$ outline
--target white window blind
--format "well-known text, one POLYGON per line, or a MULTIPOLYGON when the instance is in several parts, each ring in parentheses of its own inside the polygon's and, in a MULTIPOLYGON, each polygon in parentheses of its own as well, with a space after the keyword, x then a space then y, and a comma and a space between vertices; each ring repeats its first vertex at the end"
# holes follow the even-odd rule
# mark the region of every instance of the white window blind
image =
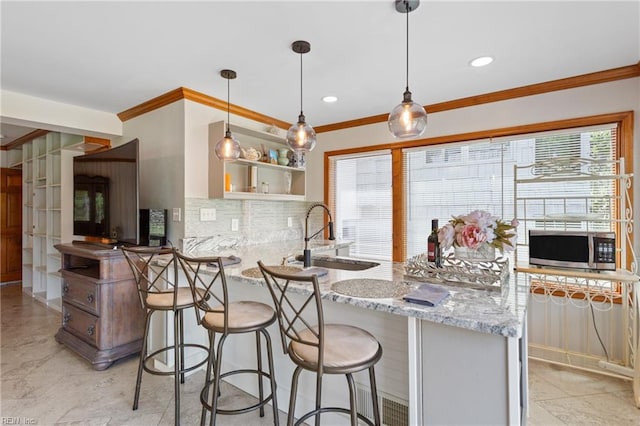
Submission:
MULTIPOLYGON (((410 257, 426 251, 426 242, 431 226, 431 219, 438 219, 440 227, 454 215, 461 215, 477 209, 486 210, 506 220, 514 218, 514 187, 513 164, 524 165, 552 158, 585 158, 613 160, 617 158, 616 147, 616 125, 594 128, 571 129, 509 138, 502 138, 498 141, 483 140, 452 144, 436 145, 403 150, 405 169, 406 255, 410 257)), ((570 184, 552 184, 535 187, 539 197, 565 197, 569 194, 579 195, 584 200, 586 194, 614 194, 615 188, 611 185, 597 185, 581 182, 575 182, 570 184)), ((559 213, 587 214, 591 213, 612 214, 613 205, 599 205, 582 202, 572 205, 565 203, 557 208, 559 213)), ((576 222, 575 227, 584 226, 576 222)))
POLYGON ((354 241, 350 251, 351 256, 373 259, 392 260, 392 180, 390 150, 362 154, 331 157, 329 163, 329 203, 333 213, 337 237, 346 240, 354 241))

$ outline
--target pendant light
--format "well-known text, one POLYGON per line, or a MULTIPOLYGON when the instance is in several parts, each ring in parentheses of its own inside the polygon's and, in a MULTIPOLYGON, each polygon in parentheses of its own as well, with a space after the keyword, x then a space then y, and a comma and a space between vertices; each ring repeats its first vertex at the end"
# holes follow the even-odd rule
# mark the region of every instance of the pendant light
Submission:
POLYGON ((290 127, 287 133, 286 139, 288 146, 297 154, 299 154, 313 150, 316 144, 316 134, 314 130, 310 125, 306 123, 302 105, 303 96, 302 71, 302 55, 310 51, 310 44, 306 41, 296 41, 291 45, 293 52, 300 54, 300 114, 298 118, 298 122, 290 127))
POLYGON ((388 118, 388 126, 391 133, 398 138, 405 138, 421 136, 425 131, 427 123, 427 114, 423 106, 412 101, 412 95, 409 89, 408 77, 409 71, 409 13, 419 7, 419 0, 396 0, 395 5, 397 11, 406 14, 406 88, 403 97, 403 101, 392 110, 388 118))
POLYGON ((216 143, 215 148, 215 155, 221 160, 234 160, 239 158, 240 154, 240 144, 232 135, 230 129, 230 100, 229 102, 230 94, 230 80, 236 78, 236 72, 228 69, 224 69, 220 71, 220 75, 227 80, 227 119, 225 136, 216 143))

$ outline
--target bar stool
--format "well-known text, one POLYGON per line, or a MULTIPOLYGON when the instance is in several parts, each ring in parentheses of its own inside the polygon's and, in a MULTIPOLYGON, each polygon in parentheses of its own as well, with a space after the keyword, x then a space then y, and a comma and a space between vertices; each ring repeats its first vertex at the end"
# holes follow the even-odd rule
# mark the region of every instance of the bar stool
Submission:
POLYGON ((207 411, 211 412, 210 424, 215 425, 216 414, 231 415, 245 413, 259 408, 260 417, 264 417, 264 406, 271 400, 275 425, 279 424, 271 340, 267 328, 276 321, 276 314, 273 308, 265 304, 252 301, 229 302, 227 282, 221 257, 191 257, 175 252, 176 257, 188 281, 196 301, 198 322, 208 331, 210 352, 204 386, 201 392, 202 413, 200 425, 204 425, 207 411), (220 379, 237 374, 256 374, 258 379, 258 402, 252 406, 236 409, 218 409, 218 398, 220 394, 220 379), (252 333, 256 334, 257 358, 257 369, 244 369, 222 372, 223 346, 228 336, 234 334, 252 333), (265 338, 269 372, 265 372, 262 367, 261 335, 265 338), (271 393, 265 397, 262 384, 265 378, 270 381, 271 393), (199 298, 203 291, 207 298, 199 298), (216 347, 216 332, 219 336, 216 347))
MULTIPOLYGON (((156 375, 174 375, 175 424, 180 425, 180 384, 184 382, 185 373, 193 370, 203 365, 207 360, 207 356, 190 366, 185 367, 185 347, 193 348, 197 351, 203 350, 208 355, 208 348, 203 345, 192 343, 184 343, 183 313, 187 309, 195 308, 194 296, 189 287, 185 286, 178 286, 178 270, 173 248, 145 247, 122 247, 122 251, 130 266, 137 286, 141 304, 145 313, 145 326, 142 349, 140 355, 133 406, 133 411, 138 408, 142 377, 143 371, 156 375), (148 353, 148 342, 151 319, 153 312, 173 312, 173 344, 148 353), (174 371, 168 371, 157 369, 153 365, 160 355, 167 355, 171 349, 174 354, 174 371)), ((203 293, 198 298, 202 299, 203 293)))
POLYGON ((315 416, 315 425, 320 425, 320 415, 324 412, 334 412, 350 414, 351 425, 356 426, 359 418, 369 425, 380 426, 380 420, 374 366, 382 357, 382 347, 373 335, 362 329, 349 325, 324 323, 321 295, 316 275, 292 275, 279 273, 269 268, 259 260, 258 264, 266 281, 276 307, 284 352, 297 365, 293 373, 287 424, 293 426, 298 380, 300 374, 303 369, 316 373, 316 396, 315 409, 301 416, 295 424, 300 424, 310 417, 315 416), (322 390, 322 379, 324 374, 346 374, 349 390, 350 408, 321 406, 322 390), (352 373, 368 369, 371 391, 374 422, 357 412, 356 391, 352 373), (305 297, 298 290, 295 295, 300 297, 290 298, 287 290, 301 286, 307 289, 312 288, 312 293, 305 297))

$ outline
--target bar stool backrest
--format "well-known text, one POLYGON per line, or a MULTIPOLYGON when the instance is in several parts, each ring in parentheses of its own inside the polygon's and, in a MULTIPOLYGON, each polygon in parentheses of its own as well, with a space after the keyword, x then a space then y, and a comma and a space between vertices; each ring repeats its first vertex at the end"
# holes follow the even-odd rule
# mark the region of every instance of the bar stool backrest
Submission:
POLYGON ((171 294, 173 298, 173 310, 177 310, 177 270, 173 253, 175 252, 175 248, 157 247, 122 247, 122 251, 127 261, 131 268, 137 286, 141 304, 144 309, 158 309, 149 305, 149 296, 156 295, 171 294))
POLYGON ((205 314, 211 312, 219 314, 224 313, 224 335, 228 334, 229 324, 229 314, 226 308, 229 303, 227 283, 223 265, 221 257, 192 257, 184 255, 176 251, 175 257, 190 286, 196 307, 197 322, 200 326, 205 314))
POLYGON ((258 263, 268 287, 274 303, 278 319, 284 353, 289 354, 291 341, 316 348, 317 368, 322 371, 324 347, 324 320, 321 296, 318 281, 316 275, 306 276, 293 275, 280 273, 259 261, 258 263), (313 291, 308 295, 291 289, 301 286, 313 291))

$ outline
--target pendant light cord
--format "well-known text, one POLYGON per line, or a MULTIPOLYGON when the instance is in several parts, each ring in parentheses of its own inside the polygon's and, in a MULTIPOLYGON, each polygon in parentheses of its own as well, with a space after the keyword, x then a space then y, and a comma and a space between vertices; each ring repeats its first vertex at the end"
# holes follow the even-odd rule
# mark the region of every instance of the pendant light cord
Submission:
POLYGON ((302 53, 300 53, 300 114, 303 115, 303 66, 302 53))
POLYGON ((408 82, 409 76, 409 16, 410 8, 409 1, 405 0, 406 28, 406 89, 408 92, 409 88, 408 82))
POLYGON ((227 132, 230 132, 230 80, 231 79, 227 78, 227 132))

